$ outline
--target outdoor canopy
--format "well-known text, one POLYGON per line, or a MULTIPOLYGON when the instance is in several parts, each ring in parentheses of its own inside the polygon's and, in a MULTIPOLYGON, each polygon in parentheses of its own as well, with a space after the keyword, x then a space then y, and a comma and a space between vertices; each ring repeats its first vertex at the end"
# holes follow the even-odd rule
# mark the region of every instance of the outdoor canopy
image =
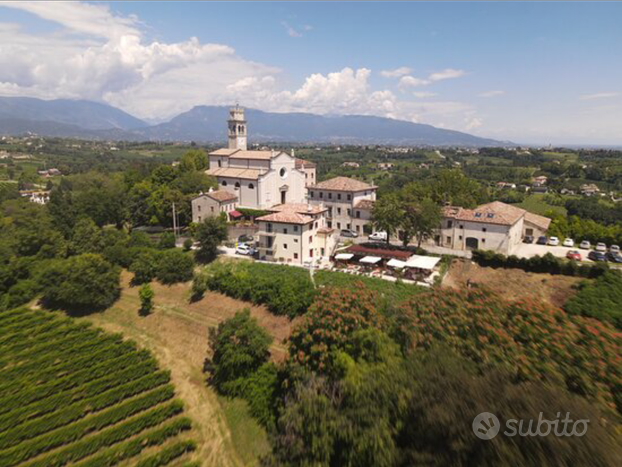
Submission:
POLYGON ((395 259, 392 259, 387 262, 387 266, 400 269, 405 267, 406 266, 406 262, 395 259))
POLYGON ((406 263, 406 267, 413 268, 432 270, 441 259, 440 257, 434 257, 413 255, 406 263))
POLYGON ((373 256, 366 256, 360 260, 361 263, 374 264, 380 261, 381 261, 382 258, 373 256))
POLYGON ((335 254, 335 259, 338 260, 347 260, 351 259, 354 255, 349 253, 340 253, 336 255, 335 254))

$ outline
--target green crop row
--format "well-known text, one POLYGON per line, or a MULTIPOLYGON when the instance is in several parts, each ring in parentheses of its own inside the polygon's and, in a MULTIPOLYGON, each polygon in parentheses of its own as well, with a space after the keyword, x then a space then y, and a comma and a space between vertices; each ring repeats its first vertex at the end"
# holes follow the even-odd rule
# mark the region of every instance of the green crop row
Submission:
POLYGON ((3 346, 14 339, 14 336, 30 336, 31 333, 37 336, 43 333, 42 329, 53 328, 61 323, 66 323, 66 321, 59 318, 52 314, 47 314, 40 316, 30 316, 22 320, 7 324, 5 323, 0 323, 4 335, 0 340, 0 346, 3 346), (37 330, 37 334, 31 331, 37 330))
POLYGON ((16 394, 11 394, 0 398, 0 415, 6 411, 13 410, 18 407, 40 400, 51 395, 77 386, 108 374, 123 366, 129 366, 142 361, 154 359, 147 350, 136 351, 134 343, 124 342, 120 344, 114 344, 105 351, 96 355, 91 355, 92 360, 99 362, 91 366, 86 362, 77 368, 83 368, 72 374, 68 374, 60 378, 52 380, 46 383, 26 388, 16 394))
POLYGON ((91 413, 102 410, 128 398, 152 389, 170 381, 170 376, 168 372, 161 371, 130 382, 88 399, 83 400, 64 407, 57 411, 15 427, 10 430, 0 434, 0 450, 8 448, 24 441, 46 433, 80 419, 91 413))
MULTIPOLYGON (((0 347, 4 349, 11 350, 13 345, 17 343, 22 343, 25 339, 34 338, 31 340, 41 340, 46 341, 50 335, 59 328, 66 328, 72 325, 61 320, 53 320, 37 321, 33 324, 25 327, 20 323, 17 325, 10 327, 1 326, 4 335, 0 340, 0 347)), ((28 342, 31 346, 32 342, 28 342)))
POLYGON ((196 450, 196 443, 190 439, 186 441, 181 441, 171 446, 166 448, 160 452, 149 457, 137 463, 136 467, 161 467, 169 464, 172 460, 176 459, 186 453, 196 450))
POLYGON ((20 405, 14 410, 5 414, 0 421, 0 433, 27 421, 44 415, 48 413, 57 411, 60 407, 64 407, 83 399, 87 399, 121 385, 142 377, 157 370, 156 362, 152 359, 142 362, 130 367, 121 367, 118 371, 114 371, 100 378, 69 390, 53 394, 26 406, 20 405))
MULTIPOLYGON (((100 449, 122 441, 147 429, 158 425, 183 411, 183 404, 179 401, 174 401, 168 405, 156 408, 140 416, 111 428, 74 444, 51 455, 27 464, 27 467, 61 467, 70 462, 75 462, 95 453, 100 449)), ((16 464, 10 464, 5 467, 11 467, 16 464)))
MULTIPOLYGON (((51 324, 55 326, 52 330, 44 334, 36 335, 34 330, 30 331, 26 337, 20 339, 16 342, 3 345, 4 354, 0 360, 0 364, 13 363, 18 360, 37 355, 40 348, 44 350, 48 348, 55 349, 59 341, 63 341, 69 337, 80 336, 83 332, 87 331, 94 337, 102 333, 96 330, 85 327, 77 330, 71 323, 63 322, 51 324)), ((46 356, 46 351, 41 354, 46 356)), ((11 330, 5 330, 7 334, 11 330)), ((13 333, 18 336, 21 334, 13 333)))
POLYGON ((55 448, 80 439, 88 434, 119 422, 133 415, 174 397, 174 389, 172 385, 166 385, 136 399, 133 399, 113 407, 106 411, 38 437, 24 442, 9 449, 0 451, 0 466, 12 466, 55 448))
POLYGON ((191 420, 185 417, 177 419, 161 428, 119 445, 76 465, 76 467, 111 467, 122 461, 139 455, 145 448, 162 444, 169 439, 174 437, 183 431, 191 429, 191 420))

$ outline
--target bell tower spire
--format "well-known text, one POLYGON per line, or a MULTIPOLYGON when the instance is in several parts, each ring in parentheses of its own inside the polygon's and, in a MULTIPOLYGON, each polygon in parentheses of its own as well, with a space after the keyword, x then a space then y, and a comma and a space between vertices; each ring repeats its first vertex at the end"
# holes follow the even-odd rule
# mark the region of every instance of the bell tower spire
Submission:
POLYGON ((236 106, 231 108, 229 112, 228 127, 228 149, 234 149, 247 150, 247 133, 246 122, 243 107, 242 109, 237 103, 236 106))

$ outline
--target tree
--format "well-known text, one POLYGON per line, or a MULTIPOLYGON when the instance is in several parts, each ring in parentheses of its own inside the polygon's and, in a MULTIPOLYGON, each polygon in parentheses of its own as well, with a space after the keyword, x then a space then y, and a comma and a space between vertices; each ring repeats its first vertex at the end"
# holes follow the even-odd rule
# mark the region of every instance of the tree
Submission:
POLYGON ((183 243, 183 251, 187 251, 186 252, 190 251, 193 245, 193 240, 190 238, 186 238, 183 243))
POLYGON ((40 272, 38 279, 41 285, 43 302, 50 307, 58 307, 69 311, 90 312, 107 308, 120 296, 120 269, 104 260, 102 256, 95 254, 83 254, 63 260, 55 260, 40 272))
POLYGON ((193 276, 194 264, 192 257, 188 254, 176 249, 164 250, 159 256, 157 263, 156 277, 162 284, 171 284, 181 282, 185 282, 191 280, 193 276))
POLYGON ((132 285, 136 285, 150 282, 156 277, 158 270, 161 253, 154 249, 143 249, 145 250, 137 254, 135 258, 131 263, 128 270, 134 274, 132 281, 132 285))
POLYGON ((71 238, 70 249, 73 254, 96 253, 101 253, 104 247, 103 242, 102 231, 91 218, 84 217, 77 221, 73 229, 71 238))
POLYGON ((393 236, 401 224, 403 215, 403 211, 400 205, 400 201, 396 195, 391 194, 383 197, 374 203, 372 210, 372 224, 376 230, 387 232, 387 237, 386 242, 390 244, 390 237, 393 236))
POLYGON ((441 220, 441 211, 440 206, 430 199, 426 198, 418 202, 414 201, 405 201, 404 206, 404 214, 401 221, 400 226, 402 230, 402 239, 404 246, 408 245, 413 236, 417 239, 418 247, 421 246, 422 241, 432 236, 435 231, 439 228, 441 220))
POLYGON ((141 306, 139 312, 141 316, 145 316, 151 313, 153 306, 154 291, 148 283, 144 283, 139 290, 139 297, 141 302, 141 306))
POLYGON ((217 252, 217 248, 223 241, 227 239, 228 235, 226 220, 223 216, 213 217, 207 218, 196 227, 195 238, 199 245, 196 255, 197 260, 201 262, 209 262, 216 258, 217 252))
POLYGON ((213 354, 207 366, 211 373, 211 381, 221 393, 231 395, 241 395, 246 379, 268 361, 269 349, 272 339, 264 329, 258 325, 256 319, 251 318, 249 309, 236 312, 235 316, 220 323, 217 328, 210 328, 209 335, 209 344, 213 354))
POLYGON ((158 243, 158 247, 161 249, 168 249, 175 248, 176 244, 176 242, 175 235, 171 232, 164 232, 161 236, 158 243))

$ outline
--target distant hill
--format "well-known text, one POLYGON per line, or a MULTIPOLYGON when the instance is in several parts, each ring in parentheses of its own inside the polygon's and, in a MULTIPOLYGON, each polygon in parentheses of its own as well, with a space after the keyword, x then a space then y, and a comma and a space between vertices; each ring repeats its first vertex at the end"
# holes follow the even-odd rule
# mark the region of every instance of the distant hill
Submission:
POLYGON ((123 111, 108 105, 90 101, 61 99, 55 100, 43 100, 34 98, 18 97, 0 97, 0 118, 8 124, 7 120, 15 119, 25 121, 46 122, 69 125, 74 125, 85 130, 106 130, 111 129, 130 130, 147 126, 145 122, 123 111))
MULTIPOLYGON (((116 108, 103 104, 87 101, 57 100, 47 101, 30 98, 14 98, 0 97, 0 134, 17 135, 30 132, 45 136, 71 137, 89 139, 185 141, 224 143, 226 139, 226 121, 228 117, 228 106, 197 106, 164 123, 150 125, 116 108)), ((325 116, 303 113, 273 113, 252 109, 246 109, 250 142, 334 143, 343 144, 378 144, 481 147, 508 145, 512 143, 478 137, 462 132, 436 128, 430 125, 372 116, 325 116)))

